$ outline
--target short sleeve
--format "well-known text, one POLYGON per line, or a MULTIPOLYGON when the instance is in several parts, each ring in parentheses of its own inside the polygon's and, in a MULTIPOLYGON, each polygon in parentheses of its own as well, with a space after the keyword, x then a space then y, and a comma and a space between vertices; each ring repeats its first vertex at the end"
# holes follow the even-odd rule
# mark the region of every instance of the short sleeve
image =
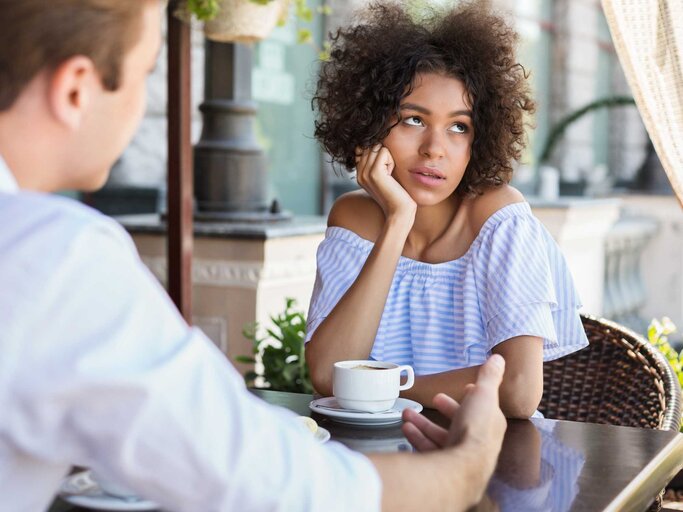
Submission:
POLYGON ((325 238, 318 247, 316 277, 308 314, 305 342, 309 341, 316 330, 354 282, 358 276, 369 254, 368 248, 361 245, 362 240, 350 231, 336 227, 328 227, 325 238))
POLYGON ((544 227, 531 213, 510 216, 491 226, 480 240, 475 260, 475 271, 477 294, 486 333, 489 351, 498 344, 513 337, 525 335, 543 338, 544 360, 552 360, 582 348, 588 344, 578 311, 581 303, 570 272, 558 246, 544 227))

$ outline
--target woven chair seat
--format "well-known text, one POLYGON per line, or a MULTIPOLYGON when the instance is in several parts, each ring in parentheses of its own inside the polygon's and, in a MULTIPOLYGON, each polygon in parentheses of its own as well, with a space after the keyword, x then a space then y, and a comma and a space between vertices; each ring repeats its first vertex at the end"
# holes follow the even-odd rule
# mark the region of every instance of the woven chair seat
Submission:
MULTIPOLYGON (((676 431, 680 429, 681 413, 681 388, 675 373, 664 356, 641 336, 616 323, 582 314, 582 320, 589 342, 588 347, 559 359, 544 363, 544 387, 543 396, 539 409, 546 418, 676 431)), ((661 510, 662 492, 649 510, 654 511, 661 510)))

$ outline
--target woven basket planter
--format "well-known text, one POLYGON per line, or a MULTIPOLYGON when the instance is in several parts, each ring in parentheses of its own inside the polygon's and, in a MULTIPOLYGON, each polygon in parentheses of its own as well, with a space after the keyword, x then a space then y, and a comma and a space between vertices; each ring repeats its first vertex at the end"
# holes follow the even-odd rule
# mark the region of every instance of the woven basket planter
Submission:
POLYGON ((267 37, 278 22, 287 16, 289 0, 273 0, 264 5, 258 4, 248 0, 220 0, 220 9, 216 17, 212 20, 205 22, 204 27, 205 36, 213 41, 226 42, 249 43, 261 40, 267 37))

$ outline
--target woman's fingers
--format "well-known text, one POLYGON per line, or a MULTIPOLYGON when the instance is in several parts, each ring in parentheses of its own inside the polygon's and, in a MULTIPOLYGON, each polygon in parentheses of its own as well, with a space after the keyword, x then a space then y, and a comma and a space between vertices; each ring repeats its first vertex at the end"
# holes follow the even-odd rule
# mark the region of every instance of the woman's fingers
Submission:
POLYGON ((387 216, 399 214, 409 222, 413 223, 416 205, 405 189, 401 185, 392 175, 394 170, 395 164, 389 149, 378 144, 371 148, 365 149, 358 159, 356 178, 357 182, 378 204, 387 216))
MULTIPOLYGON (((356 157, 357 164, 356 169, 356 178, 359 185, 365 187, 368 182, 368 178, 382 146, 378 144, 370 148, 363 149, 360 155, 356 157)), ((358 154, 358 148, 357 150, 357 156, 358 154)))
POLYGON ((394 167, 394 163, 393 158, 390 152, 387 147, 382 147, 378 152, 378 156, 376 162, 382 165, 377 166, 377 170, 387 174, 387 175, 391 175, 393 171, 394 167))

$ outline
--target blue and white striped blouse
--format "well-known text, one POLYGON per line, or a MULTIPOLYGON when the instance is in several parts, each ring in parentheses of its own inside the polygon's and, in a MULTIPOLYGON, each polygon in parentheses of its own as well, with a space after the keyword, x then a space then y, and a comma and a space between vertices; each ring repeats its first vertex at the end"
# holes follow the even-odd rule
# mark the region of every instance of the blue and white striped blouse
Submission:
MULTIPOLYGON (((412 365, 417 375, 424 375, 483 364, 494 346, 515 336, 525 335, 543 337, 544 360, 553 360, 588 345, 578 312, 581 304, 565 261, 557 245, 545 228, 533 215, 527 202, 506 205, 489 217, 466 253, 460 258, 443 263, 431 264, 400 256, 371 353, 372 359, 412 365)), ((313 333, 356 279, 374 244, 343 227, 329 227, 317 253, 317 275, 308 316, 306 342, 313 333)))

